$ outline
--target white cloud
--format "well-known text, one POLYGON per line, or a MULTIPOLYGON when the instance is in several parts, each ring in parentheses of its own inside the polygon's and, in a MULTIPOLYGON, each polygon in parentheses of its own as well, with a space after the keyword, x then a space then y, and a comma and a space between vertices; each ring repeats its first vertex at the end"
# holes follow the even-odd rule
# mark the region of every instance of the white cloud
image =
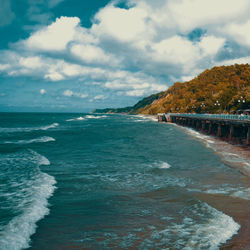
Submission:
POLYGON ((88 97, 88 94, 83 94, 75 93, 75 97, 76 96, 83 99, 88 97))
POLYGON ((35 69, 40 68, 42 63, 39 57, 37 56, 33 57, 25 57, 27 58, 21 57, 19 60, 19 65, 24 67, 26 68, 35 69))
POLYGON ((71 96, 78 97, 83 99, 89 96, 87 95, 89 94, 81 93, 73 92, 73 91, 68 89, 64 91, 63 94, 64 96, 69 97, 73 97, 71 96))
POLYGON ((94 97, 94 100, 102 100, 107 98, 103 95, 98 95, 94 97))
POLYGON ((70 90, 65 90, 63 93, 64 96, 71 97, 73 94, 74 93, 70 90))
POLYGON ((27 48, 28 49, 34 50, 55 51, 60 51, 66 49, 67 44, 74 39, 75 34, 76 32, 76 28, 81 20, 77 17, 59 17, 61 18, 57 18, 55 22, 31 35, 27 40, 23 41, 23 43, 27 48))
POLYGON ((100 62, 105 63, 109 61, 109 57, 104 52, 101 48, 91 45, 82 45, 79 44, 71 46, 71 50, 72 54, 79 58, 88 63, 96 62, 100 62))
POLYGON ((202 38, 199 45, 205 55, 214 55, 221 49, 225 42, 225 38, 218 38, 214 36, 204 36, 206 37, 202 37, 202 38))
POLYGON ((241 64, 246 64, 248 63, 249 65, 250 61, 250 56, 245 57, 238 58, 226 60, 220 62, 216 62, 216 64, 217 66, 222 65, 226 65, 241 64))
POLYGON ((52 81, 59 81, 64 79, 64 76, 61 74, 57 72, 52 70, 52 71, 47 74, 45 74, 44 78, 52 81))
POLYGON ((222 28, 221 31, 228 35, 234 40, 238 43, 246 46, 250 47, 250 18, 247 22, 243 23, 231 23, 222 28))
POLYGON ((153 59, 160 62, 170 62, 174 64, 180 64, 178 63, 184 64, 192 62, 198 59, 199 59, 199 50, 198 46, 195 46, 192 42, 185 38, 176 35, 170 38, 163 40, 160 42, 152 45, 153 51, 154 51, 153 55, 153 59))
POLYGON ((248 16, 249 4, 249 0, 219 0, 221 1, 215 0, 170 0, 167 5, 166 12, 166 16, 171 15, 180 31, 186 32, 199 27, 206 27, 210 25, 218 25, 224 24, 232 20, 238 19, 242 17, 248 16))
POLYGON ((11 65, 7 64, 0 64, 0 71, 4 71, 10 69, 11 67, 11 65))
POLYGON ((128 96, 143 96, 143 95, 145 92, 143 89, 141 90, 135 90, 127 91, 126 94, 128 96))
MULTIPOLYGON (((49 25, 39 29, 28 38, 12 45, 13 51, 0 51, 0 71, 10 76, 30 76, 52 82, 66 80, 76 81, 96 87, 101 88, 128 96, 141 96, 164 90, 174 81, 186 80, 207 68, 217 65, 238 62, 245 63, 249 62, 250 30, 250 2, 246 0, 160 0, 156 1, 146 0, 128 0, 129 9, 117 8, 114 3, 110 3, 98 12, 93 18, 94 24, 89 28, 81 27, 79 17, 60 17, 49 25), (190 34, 197 28, 202 32, 192 40, 190 34), (235 47, 240 49, 235 51, 235 47), (223 61, 223 57, 228 59, 223 61)), ((86 98, 88 93, 78 93, 68 89, 65 96, 82 98, 86 98)))
POLYGON ((145 18, 147 17, 147 13, 142 9, 134 8, 128 9, 123 9, 117 8, 112 5, 108 5, 108 6, 99 11, 95 17, 99 24, 93 26, 93 32, 98 35, 106 36, 110 36, 117 39, 121 41, 127 42, 135 40, 139 36, 146 31, 145 18))
POLYGON ((46 90, 44 89, 40 89, 40 94, 42 95, 46 94, 46 90))

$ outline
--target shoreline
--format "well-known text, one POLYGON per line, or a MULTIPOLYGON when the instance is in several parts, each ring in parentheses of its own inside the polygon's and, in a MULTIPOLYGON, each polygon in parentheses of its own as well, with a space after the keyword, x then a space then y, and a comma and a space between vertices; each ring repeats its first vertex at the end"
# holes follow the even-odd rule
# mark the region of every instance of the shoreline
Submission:
MULTIPOLYGON (((249 214, 250 200, 248 199, 242 199, 238 197, 234 197, 218 194, 195 193, 194 195, 199 199, 207 203, 213 207, 226 214, 233 218, 237 223, 241 226, 237 234, 234 235, 223 244, 220 247, 221 250, 229 250, 250 249, 250 212, 249 214)), ((241 145, 219 137, 207 134, 202 131, 172 123, 167 122, 166 124, 171 124, 177 126, 188 134, 201 141, 209 148, 215 152, 213 153, 219 154, 224 164, 229 167, 235 169, 239 171, 245 184, 247 188, 250 187, 249 183, 250 175, 250 148, 245 145, 241 145)), ((154 118, 157 116, 143 115, 137 115, 147 117, 154 118)))
MULTIPOLYGON (((202 200, 212 206, 226 214, 232 217, 241 227, 237 233, 225 243, 220 246, 220 250, 229 250, 250 249, 250 215, 249 211, 250 205, 250 200, 245 200, 240 198, 234 197, 218 194, 210 194, 198 193, 194 195, 199 199, 202 200)), ((250 151, 249 147, 230 142, 214 136, 209 135, 200 131, 186 127, 173 123, 165 123, 170 124, 177 126, 183 130, 190 135, 203 142, 206 146, 212 150, 217 154, 219 154, 224 164, 229 167, 235 169, 239 171, 242 177, 244 183, 249 186, 250 172, 250 164, 246 161, 250 161, 250 151), (216 145, 218 146, 212 147, 205 142, 209 139, 213 141, 212 146, 216 145), (236 161, 232 161, 231 155, 232 158, 238 157, 243 160, 242 162, 236 161), (228 154, 229 158, 226 158, 225 154, 228 154), (194 131, 194 134, 190 133, 190 131, 194 131), (194 135, 196 133, 202 136, 194 135)))

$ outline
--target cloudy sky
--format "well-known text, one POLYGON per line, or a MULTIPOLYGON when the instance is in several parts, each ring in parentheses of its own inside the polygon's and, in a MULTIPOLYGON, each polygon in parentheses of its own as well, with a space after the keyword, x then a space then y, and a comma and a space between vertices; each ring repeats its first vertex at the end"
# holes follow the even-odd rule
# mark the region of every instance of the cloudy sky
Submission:
POLYGON ((108 107, 120 107, 134 104, 143 97, 166 89, 176 81, 185 81, 191 79, 205 69, 218 65, 225 65, 250 62, 250 0, 126 0, 128 1, 91 0, 0 0, 0 111, 89 111, 95 108, 108 107))

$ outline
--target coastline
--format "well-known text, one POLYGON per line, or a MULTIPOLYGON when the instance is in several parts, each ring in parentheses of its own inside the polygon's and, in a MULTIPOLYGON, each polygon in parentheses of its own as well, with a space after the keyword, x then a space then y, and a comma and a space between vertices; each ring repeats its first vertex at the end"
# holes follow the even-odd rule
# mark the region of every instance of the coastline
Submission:
MULTIPOLYGON (((250 249, 250 215, 249 210, 250 204, 250 200, 242 199, 238 197, 232 197, 220 194, 213 194, 195 193, 195 196, 199 199, 205 202, 226 214, 232 217, 235 221, 241 225, 241 227, 238 232, 232 238, 227 240, 227 242, 221 245, 220 250, 229 250, 250 249)), ((250 191, 250 186, 249 182, 250 176, 250 151, 247 147, 242 145, 238 145, 234 143, 230 143, 217 137, 208 135, 199 131, 178 125, 174 123, 165 123, 170 124, 177 126, 182 129, 190 135, 203 142, 206 146, 212 150, 217 154, 219 154, 224 164, 231 168, 233 168, 237 170, 241 173, 243 182, 250 191)))
MULTIPOLYGON (((250 249, 250 212, 249 214, 250 200, 248 199, 243 199, 239 197, 234 197, 228 196, 221 194, 213 194, 194 192, 194 196, 198 199, 203 201, 207 203, 218 210, 232 217, 241 226, 237 234, 236 234, 225 243, 220 246, 220 250, 229 250, 250 249)), ((183 130, 188 134, 201 141, 209 148, 221 157, 223 163, 229 167, 237 170, 241 173, 242 177, 242 182, 246 185, 244 186, 250 190, 249 178, 250 180, 250 150, 248 146, 240 145, 235 143, 231 143, 218 137, 208 135, 199 131, 175 124, 176 123, 164 123, 174 125, 183 130)), ((144 115, 137 115, 140 117, 144 117, 144 119, 155 119, 156 116, 144 115)))

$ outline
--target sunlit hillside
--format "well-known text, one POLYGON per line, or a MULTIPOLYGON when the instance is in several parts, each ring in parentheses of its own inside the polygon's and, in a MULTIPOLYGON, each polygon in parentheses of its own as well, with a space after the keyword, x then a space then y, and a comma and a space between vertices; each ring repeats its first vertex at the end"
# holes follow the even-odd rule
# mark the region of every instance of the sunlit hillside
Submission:
POLYGON ((249 64, 236 65, 236 64, 231 66, 226 66, 214 67, 210 70, 206 70, 194 79, 183 83, 179 82, 174 83, 167 91, 159 93, 143 99, 134 106, 120 109, 115 109, 97 110, 100 112, 123 113, 121 112, 132 113, 153 114, 170 112, 187 113, 222 113, 220 112, 228 113, 232 113, 239 109, 245 109, 250 108, 250 68, 249 64))

